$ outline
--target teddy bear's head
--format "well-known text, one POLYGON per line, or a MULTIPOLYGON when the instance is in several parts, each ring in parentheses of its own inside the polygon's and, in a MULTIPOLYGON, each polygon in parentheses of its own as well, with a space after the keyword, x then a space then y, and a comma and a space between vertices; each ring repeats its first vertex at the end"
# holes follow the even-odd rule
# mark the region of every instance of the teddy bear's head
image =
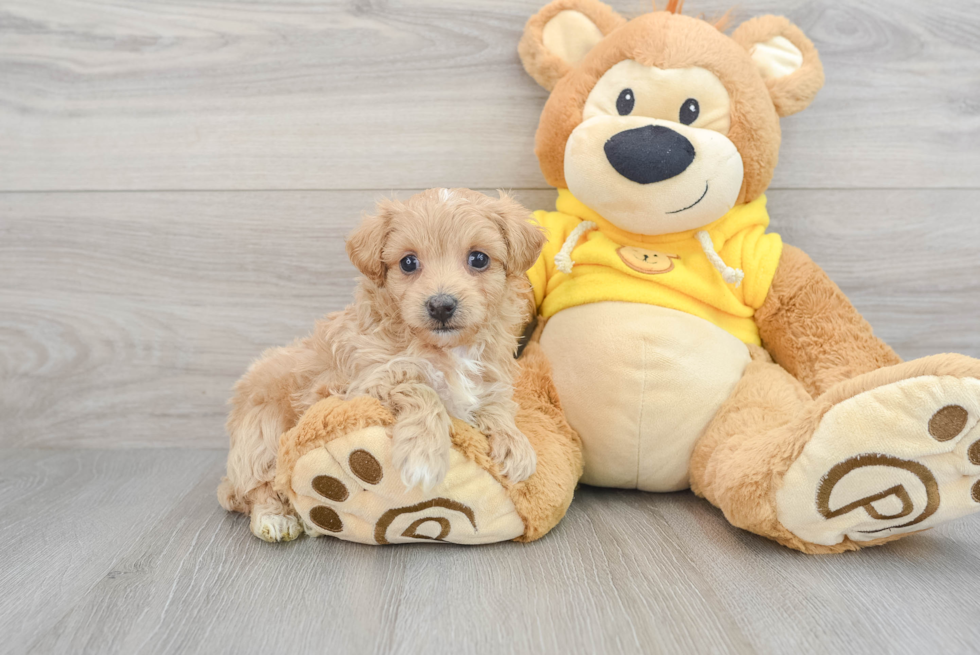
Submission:
POLYGON ((823 70, 815 48, 802 31, 783 17, 763 16, 747 21, 727 36, 718 25, 680 14, 679 0, 672 0, 666 10, 642 15, 628 22, 598 0, 554 0, 528 21, 519 50, 526 71, 551 94, 541 116, 536 138, 536 152, 548 184, 569 190, 577 199, 623 230, 642 235, 664 234, 702 227, 721 217, 734 206, 761 196, 770 182, 777 162, 780 139, 779 118, 806 108, 823 84, 823 70))

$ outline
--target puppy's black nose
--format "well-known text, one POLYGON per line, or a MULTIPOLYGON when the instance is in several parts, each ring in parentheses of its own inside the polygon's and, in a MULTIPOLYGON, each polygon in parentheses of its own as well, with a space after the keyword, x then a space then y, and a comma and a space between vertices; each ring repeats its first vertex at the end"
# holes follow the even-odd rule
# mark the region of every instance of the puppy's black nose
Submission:
POLYGON ((641 184, 648 184, 662 181, 676 176, 685 171, 694 160, 696 155, 694 147, 688 139, 674 130, 660 125, 649 125, 638 128, 630 129, 613 135, 603 147, 608 161, 619 174, 632 181, 641 184))
POLYGON ((439 294, 428 298, 426 305, 427 310, 430 317, 443 323, 447 322, 453 315, 457 308, 457 301, 454 297, 447 294, 439 294))

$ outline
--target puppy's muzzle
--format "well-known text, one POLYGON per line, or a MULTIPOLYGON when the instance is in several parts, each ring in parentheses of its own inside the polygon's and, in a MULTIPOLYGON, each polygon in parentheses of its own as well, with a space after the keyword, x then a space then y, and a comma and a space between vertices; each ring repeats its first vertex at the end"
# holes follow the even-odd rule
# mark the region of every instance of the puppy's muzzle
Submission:
POLYGON ((450 295, 446 294, 437 294, 427 299, 426 308, 429 316, 443 324, 447 323, 455 313, 458 305, 457 299, 450 295))

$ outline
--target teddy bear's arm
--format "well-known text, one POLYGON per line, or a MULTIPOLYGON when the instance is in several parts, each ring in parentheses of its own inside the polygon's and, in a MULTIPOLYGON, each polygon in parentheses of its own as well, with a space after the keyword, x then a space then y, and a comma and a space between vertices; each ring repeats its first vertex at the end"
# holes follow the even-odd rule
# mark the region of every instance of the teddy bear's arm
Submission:
POLYGON ((863 318, 836 284, 800 249, 785 244, 768 296, 755 315, 763 344, 775 361, 802 382, 814 398, 836 383, 879 368, 900 363, 901 359, 888 345, 874 335, 870 324, 863 318))

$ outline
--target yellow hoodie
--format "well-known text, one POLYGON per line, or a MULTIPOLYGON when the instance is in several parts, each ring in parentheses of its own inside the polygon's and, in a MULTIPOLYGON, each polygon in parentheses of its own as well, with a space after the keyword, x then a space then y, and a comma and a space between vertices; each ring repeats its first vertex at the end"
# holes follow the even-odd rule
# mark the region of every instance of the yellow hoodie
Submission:
POLYGON ((567 189, 560 189, 555 212, 537 211, 534 216, 548 232, 549 239, 540 257, 528 273, 540 313, 547 318, 564 309, 584 304, 605 301, 622 301, 651 304, 683 311, 705 319, 726 330, 746 343, 762 344, 753 317, 766 298, 782 251, 782 241, 778 234, 765 234, 769 222, 765 196, 734 208, 718 220, 703 228, 670 234, 651 236, 637 235, 621 230, 578 201, 567 189), (554 260, 573 231, 585 221, 595 223, 579 228, 584 233, 576 242, 570 253, 574 266, 569 274, 558 269, 554 260), (699 241, 698 232, 706 232, 714 252, 722 259, 711 262, 706 245, 699 241))

